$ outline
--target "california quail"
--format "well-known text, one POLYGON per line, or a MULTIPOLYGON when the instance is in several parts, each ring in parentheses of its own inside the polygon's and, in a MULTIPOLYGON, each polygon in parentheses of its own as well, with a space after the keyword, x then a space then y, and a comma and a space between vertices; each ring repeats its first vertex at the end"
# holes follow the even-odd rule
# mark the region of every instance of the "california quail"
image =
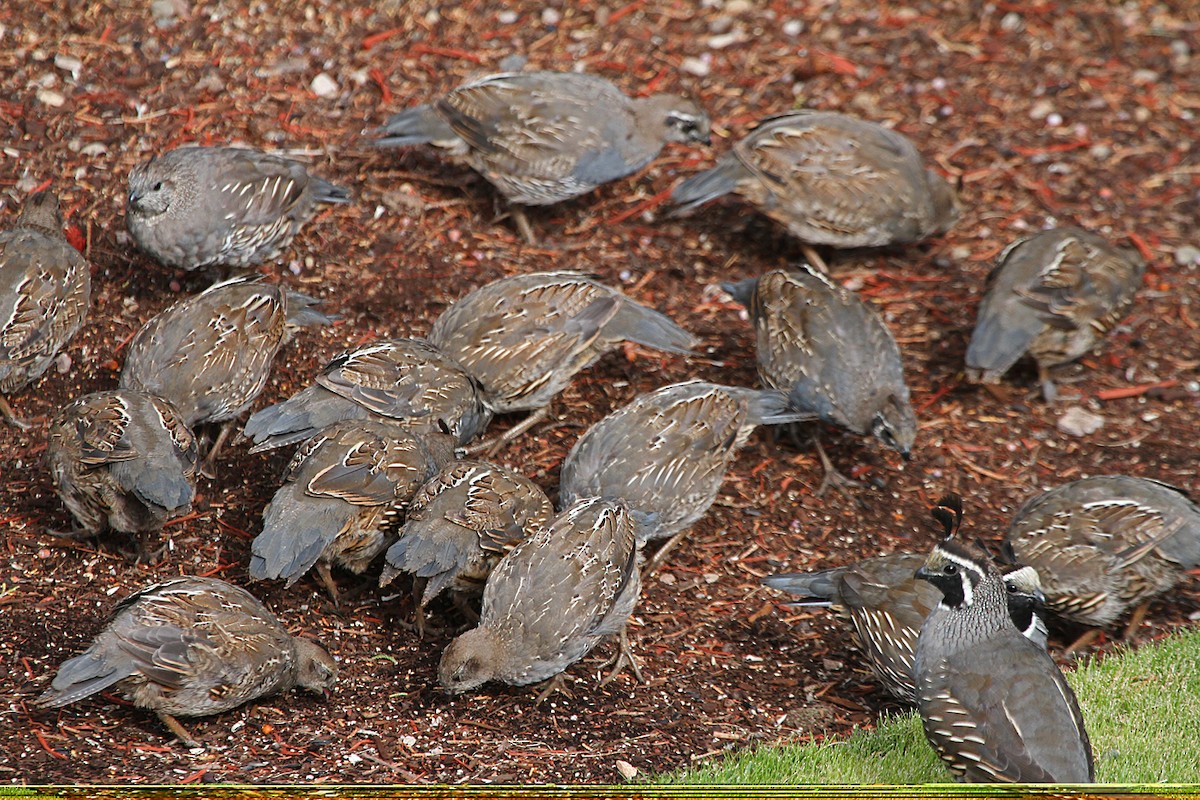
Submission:
POLYGON ((994 383, 1027 352, 1036 360, 1044 397, 1051 402, 1057 394, 1049 373, 1051 367, 1072 361, 1093 348, 1129 310, 1146 265, 1136 252, 1117 249, 1096 234, 1068 226, 1044 231, 1009 245, 991 271, 966 356, 967 378, 984 383, 994 383))
POLYGON ((333 319, 312 307, 320 301, 306 295, 261 280, 259 275, 232 278, 175 304, 148 321, 132 339, 120 379, 120 386, 152 393, 169 400, 183 416, 186 424, 193 427, 203 423, 225 423, 205 462, 212 464, 234 421, 249 407, 265 386, 275 354, 301 326, 328 324, 333 319))
POLYGON ((961 514, 961 500, 955 496, 944 499, 939 510, 948 534, 916 574, 939 589, 944 597, 923 623, 915 648, 914 669, 918 707, 928 741, 958 779, 970 782, 1024 782, 1082 783, 1094 781, 1094 763, 1090 744, 1075 695, 1050 655, 1017 631, 1006 608, 1006 588, 999 572, 988 560, 951 538, 961 514), (953 509, 954 521, 948 520, 947 504, 953 509))
POLYGON ((0 415, 11 424, 28 429, 28 424, 18 419, 5 397, 31 383, 45 372, 60 350, 83 325, 90 302, 90 269, 88 263, 69 243, 63 233, 63 222, 57 197, 53 193, 41 192, 27 198, 12 229, 0 231, 0 415))
MULTIPOLYGON (((458 87, 431 104, 414 107, 391 117, 377 132, 384 135, 374 143, 381 147, 399 147, 430 143, 447 149, 480 173, 512 203, 537 206, 553 204, 581 195, 603 184, 637 172, 657 156, 666 142, 709 142, 709 118, 693 100, 667 94, 631 99, 603 77, 581 73, 541 71, 492 74, 458 87)), ((533 239, 527 223, 518 217, 525 238, 533 239)))
POLYGON ((329 568, 336 563, 359 575, 395 539, 395 531, 416 491, 445 463, 453 459, 454 439, 442 433, 415 434, 395 424, 374 420, 352 419, 334 424, 302 444, 285 471, 283 484, 263 513, 263 531, 253 540, 249 574, 253 579, 287 579, 288 587, 315 565, 334 602, 339 596, 329 568))
MULTIPOLYGON (((764 385, 789 392, 790 403, 798 410, 812 412, 821 420, 860 435, 869 434, 908 458, 918 426, 903 373, 900 351, 888 327, 867 303, 803 263, 796 271, 772 270, 758 278, 722 286, 749 310, 757 335, 758 372, 764 385)), ((834 470, 818 440, 817 447, 827 474, 817 494, 822 494, 830 483, 853 484, 834 470)))
POLYGON ((1136 629, 1150 600, 1174 586, 1188 570, 1200 566, 1200 509, 1181 489, 1152 480, 1116 475, 1079 479, 1029 499, 1016 513, 1005 539, 1013 557, 1034 566, 1041 576, 1048 607, 1063 617, 1089 626, 1106 627, 1135 607, 1126 635, 1136 629))
POLYGON ((545 416, 549 401, 569 383, 575 374, 627 340, 670 352, 688 354, 698 341, 663 314, 631 301, 620 292, 577 272, 557 271, 513 276, 496 281, 466 295, 443 312, 430 330, 429 340, 479 380, 486 406, 497 415, 517 411, 536 411, 500 441, 511 440, 545 416))
MULTIPOLYGON (((576 442, 562 464, 560 476, 560 501, 564 506, 591 495, 622 499, 631 509, 651 516, 653 523, 640 528, 643 541, 681 535, 706 512, 715 499, 727 469, 754 427, 812 418, 789 409, 786 393, 776 390, 759 390, 694 381, 667 386, 635 398, 632 402, 597 422, 576 442)), ((658 565, 676 539, 659 551, 649 569, 658 565)))
POLYGON ((553 506, 543 491, 526 477, 512 470, 483 461, 463 460, 447 464, 423 485, 411 502, 398 539, 386 552, 387 565, 380 579, 380 585, 385 585, 401 572, 411 573, 424 584, 418 607, 417 618, 419 628, 423 628, 423 607, 448 587, 456 592, 478 595, 496 563, 518 543, 545 526, 554 515, 553 506))
POLYGON ((588 653, 605 635, 621 635, 641 589, 637 563, 639 551, 635 520, 619 501, 587 497, 570 505, 548 526, 515 546, 495 567, 484 589, 479 626, 455 638, 442 654, 438 679, 447 692, 464 693, 494 679, 513 685, 524 685, 552 678, 588 653))
POLYGON ((180 577, 145 588, 119 602, 105 626, 86 651, 62 664, 49 689, 38 698, 37 704, 56 709, 110 688, 116 689, 137 707, 152 710, 179 739, 191 748, 200 746, 174 717, 202 716, 224 712, 254 699, 300 687, 328 697, 335 684, 337 668, 333 659, 317 642, 292 636, 270 611, 246 591, 215 578, 180 577))
POLYGON ((477 382, 452 359, 423 339, 406 338, 376 341, 337 355, 323 369, 313 385, 286 400, 252 414, 243 432, 256 443, 249 452, 290 445, 308 438, 326 427, 344 419, 378 419, 402 424, 417 432, 443 432, 455 436, 461 445, 471 440, 485 429, 492 415, 483 402, 477 382))
POLYGON ((133 389, 96 392, 79 398, 64 408, 51 424, 46 458, 56 492, 88 536, 108 529, 138 535, 138 560, 147 556, 146 535, 160 531, 169 518, 190 513, 194 492, 197 455, 197 442, 181 416, 168 401, 133 389))
POLYGON ((248 267, 277 258, 316 211, 318 203, 350 203, 348 192, 308 173, 303 163, 248 148, 186 146, 164 153, 136 166, 130 173, 126 213, 127 228, 139 247, 163 265, 191 271, 209 265, 248 267))
POLYGON ((824 111, 802 110, 767 118, 718 160, 715 167, 683 181, 672 193, 672 200, 686 211, 730 192, 741 195, 803 242, 840 248, 880 246, 913 242, 948 230, 958 218, 959 208, 954 190, 945 180, 927 168, 912 142, 895 131, 850 115, 824 111))
MULTIPOLYGON (((912 553, 896 553, 864 559, 849 566, 806 573, 793 573, 768 576, 762 579, 763 585, 791 593, 801 599, 793 607, 828 607, 852 625, 859 645, 872 669, 888 692, 903 702, 916 704, 916 696, 912 670, 915 643, 924 620, 941 599, 941 593, 929 583, 916 579, 915 572, 926 561, 926 556, 912 553)), ((1038 612, 1041 596, 1038 573, 1029 566, 1007 567, 1004 572, 1009 613, 1017 629, 1029 639, 1045 649, 1047 642, 1047 629, 1038 612)))

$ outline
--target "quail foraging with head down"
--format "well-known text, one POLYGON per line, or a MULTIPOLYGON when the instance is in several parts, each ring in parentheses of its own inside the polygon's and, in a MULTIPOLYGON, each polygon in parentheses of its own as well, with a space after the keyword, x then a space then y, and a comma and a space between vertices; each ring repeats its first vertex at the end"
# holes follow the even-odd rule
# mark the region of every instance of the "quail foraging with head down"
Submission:
POLYGON ((44 374, 59 352, 83 325, 90 305, 90 266, 81 254, 70 245, 63 232, 63 221, 57 197, 50 192, 39 192, 27 198, 13 226, 0 232, 0 416, 9 423, 25 429, 29 426, 15 415, 5 396, 18 391, 44 374))
POLYGON ((1136 630, 1151 599, 1171 589, 1188 571, 1200 565, 1200 508, 1180 489, 1158 481, 1118 475, 1092 477, 1070 482, 1028 500, 1016 513, 1005 539, 1013 558, 1036 567, 1042 577, 1047 606, 1059 616, 1088 626, 1107 627, 1134 608, 1125 636, 1136 630))
POLYGON ((976 382, 996 383, 1026 352, 1036 360, 1043 395, 1048 402, 1055 399, 1056 391, 1049 368, 1075 360, 1097 345, 1129 310, 1145 269, 1145 262, 1137 252, 1115 248, 1098 235, 1071 226, 1044 231, 1013 243, 1002 253, 989 275, 966 356, 967 377, 976 382))
POLYGON ((130 173, 126 209, 126 226, 138 246, 162 265, 191 271, 211 265, 248 267, 277 258, 322 203, 345 204, 352 200, 346 191, 308 173, 303 163, 248 148, 183 146, 137 165, 130 173))
POLYGON ((86 535, 95 535, 107 529, 137 535, 138 560, 148 556, 146 535, 160 531, 169 518, 189 514, 194 495, 197 454, 197 442, 181 416, 168 401, 142 392, 124 389, 87 394, 65 407, 51 424, 46 459, 55 489, 86 535))
MULTIPOLYGON (((416 106, 391 117, 378 131, 377 147, 400 147, 431 143, 447 149, 481 174, 513 204, 537 206, 553 204, 584 194, 601 185, 635 173, 653 160, 667 142, 709 142, 709 118, 694 101, 668 94, 631 99, 603 77, 575 72, 536 71, 488 75, 458 87, 431 104, 416 106)), ((528 224, 518 210, 518 222, 526 239, 533 240, 528 224)))
POLYGON ((206 464, 211 465, 236 419, 252 404, 266 384, 275 355, 300 326, 329 324, 333 319, 313 308, 318 301, 306 295, 262 281, 259 275, 237 277, 214 285, 203 292, 176 303, 147 322, 132 339, 120 379, 120 387, 149 392, 171 401, 190 428, 205 423, 225 423, 207 457, 206 464))
MULTIPOLYGON (((925 554, 897 553, 864 559, 852 565, 814 572, 771 575, 761 579, 764 585, 796 595, 800 600, 789 605, 796 607, 826 607, 851 624, 868 664, 888 692, 903 702, 916 704, 916 695, 912 670, 915 644, 923 622, 941 598, 941 593, 929 583, 916 578, 914 573, 926 560, 925 554)), ((1008 610, 1016 628, 1030 640, 1044 648, 1047 642, 1047 629, 1039 614, 1041 594, 1037 571, 1025 566, 1004 568, 1008 610)))
POLYGON ((1006 607, 1006 587, 998 570, 984 557, 952 539, 962 512, 961 499, 954 495, 943 499, 934 513, 946 528, 947 538, 936 545, 917 575, 941 590, 943 598, 925 620, 916 644, 913 671, 917 692, 917 704, 927 739, 957 779, 970 782, 1087 783, 1095 780, 1091 746, 1076 697, 1050 655, 1017 631, 1006 607))
POLYGON ((627 340, 672 353, 688 354, 698 341, 663 314, 629 300, 624 294, 577 272, 557 271, 512 276, 495 281, 464 296, 441 314, 432 327, 428 339, 478 380, 486 406, 495 414, 534 410, 526 420, 502 436, 500 442, 511 440, 545 416, 549 402, 570 382, 574 375, 627 340))
MULTIPOLYGON (((787 392, 793 408, 815 414, 822 421, 861 435, 871 435, 908 458, 916 436, 917 423, 904 377, 900 351, 889 329, 874 310, 854 294, 806 265, 801 265, 796 271, 772 270, 761 276, 722 286, 749 310, 757 335, 758 372, 764 385, 787 392)), ((816 446, 826 472, 818 494, 823 494, 829 485, 854 485, 832 467, 818 440, 816 446)))
POLYGON ((265 606, 244 590, 214 578, 183 577, 150 586, 120 601, 107 623, 85 652, 63 663, 48 690, 35 701, 43 707, 58 708, 111 688, 121 692, 135 706, 154 711, 167 727, 189 747, 201 746, 176 719, 221 713, 258 698, 300 687, 328 697, 336 682, 337 668, 333 659, 318 643, 292 635, 265 606))
POLYGON ((373 419, 403 425, 416 432, 439 432, 451 434, 463 445, 483 431, 492 417, 483 401, 478 383, 460 365, 424 339, 403 338, 373 342, 339 354, 325 366, 312 385, 285 401, 257 411, 248 419, 243 432, 255 442, 250 452, 290 445, 311 437, 324 428, 344 419, 373 419))

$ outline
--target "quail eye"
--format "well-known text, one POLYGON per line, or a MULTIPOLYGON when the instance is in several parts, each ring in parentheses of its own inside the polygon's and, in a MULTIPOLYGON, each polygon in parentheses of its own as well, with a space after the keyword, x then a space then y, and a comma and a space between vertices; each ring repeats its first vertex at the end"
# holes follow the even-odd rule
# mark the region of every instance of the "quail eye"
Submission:
POLYGON ((152 190, 158 192, 156 191, 161 191, 163 187, 163 182, 159 181, 152 186, 152 190))
POLYGON ((957 573, 958 569, 957 565, 953 564, 947 564, 944 568, 944 573, 948 575, 953 575, 957 573))

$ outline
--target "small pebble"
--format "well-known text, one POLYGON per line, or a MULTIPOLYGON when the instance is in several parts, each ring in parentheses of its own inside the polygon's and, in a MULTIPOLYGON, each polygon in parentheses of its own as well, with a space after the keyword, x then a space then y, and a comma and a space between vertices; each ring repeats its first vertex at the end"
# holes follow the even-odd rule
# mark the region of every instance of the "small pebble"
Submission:
POLYGON ((728 0, 724 7, 725 13, 735 16, 739 16, 748 12, 753 9, 754 5, 750 0, 728 0))
POLYGON ((1046 116, 1045 121, 1048 126, 1053 127, 1061 126, 1063 122, 1062 116, 1057 113, 1051 113, 1046 116))
POLYGON ((72 360, 66 352, 60 352, 55 360, 55 365, 56 371, 60 374, 66 374, 70 371, 72 364, 72 360))
POLYGON ((543 10, 541 14, 541 21, 544 26, 549 27, 556 27, 561 21, 562 17, 561 13, 557 9, 548 7, 543 10))
POLYGON ((77 78, 83 64, 79 58, 65 53, 60 53, 55 56, 54 63, 56 67, 72 74, 72 76, 77 78))
POLYGON ((42 103, 50 107, 57 108, 63 106, 66 101, 65 96, 59 92, 48 89, 39 89, 36 94, 37 99, 42 103))
POLYGON ((708 39, 708 48, 718 50, 746 41, 746 37, 744 31, 739 28, 724 34, 713 36, 708 39))
MULTIPOLYGON (((683 72, 699 77, 705 77, 709 75, 711 70, 711 57, 689 57, 684 58, 681 63, 680 68, 683 72)), ((705 56, 710 56, 706 52, 705 56)))
POLYGON ((1032 119, 1037 120, 1043 120, 1054 113, 1054 106, 1049 100, 1043 99, 1036 102, 1032 107, 1029 114, 1032 119))
POLYGON ((1200 248, 1190 245, 1185 245, 1176 249, 1174 256, 1175 263, 1179 266, 1186 266, 1200 263, 1200 248))
POLYGON ((320 72, 313 80, 310 87, 313 93, 319 97, 329 99, 337 96, 339 89, 338 85, 334 79, 324 72, 320 72))
POLYGON ((497 21, 503 25, 509 25, 515 23, 519 17, 518 13, 512 10, 503 10, 497 16, 497 21))
POLYGON ((1009 12, 1001 19, 1000 26, 1003 31, 1008 32, 1017 32, 1023 29, 1024 25, 1021 16, 1014 12, 1009 12))
POLYGON ((1081 437, 1089 435, 1099 430, 1106 420, 1103 416, 1092 413, 1079 406, 1072 406, 1066 410, 1058 420, 1056 426, 1059 431, 1070 436, 1081 437))
POLYGON ((782 31, 785 36, 792 37, 800 36, 804 29, 804 25, 802 21, 794 19, 785 22, 782 26, 782 31))
POLYGON ((616 760, 615 767, 624 780, 631 780, 638 775, 638 769, 628 762, 623 760, 616 760))

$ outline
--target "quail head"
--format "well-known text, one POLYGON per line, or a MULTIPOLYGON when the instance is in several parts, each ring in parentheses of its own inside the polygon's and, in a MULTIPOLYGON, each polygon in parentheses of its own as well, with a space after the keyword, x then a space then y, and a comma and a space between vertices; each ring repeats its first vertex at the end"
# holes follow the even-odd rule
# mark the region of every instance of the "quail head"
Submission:
POLYGON ((243 431, 255 443, 250 452, 290 445, 307 439, 326 427, 344 419, 373 419, 403 425, 415 432, 441 432, 453 435, 461 445, 471 440, 486 428, 492 417, 482 398, 478 384, 459 364, 423 339, 406 338, 377 341, 337 355, 324 367, 312 386, 286 400, 252 414, 243 431))
MULTIPOLYGON (((856 295, 804 264, 795 271, 773 270, 758 278, 723 285, 736 299, 748 308, 757 334, 758 373, 764 385, 788 392, 793 408, 813 413, 821 420, 860 435, 871 435, 907 458, 915 440, 917 423, 904 377, 899 349, 890 331, 876 312, 856 295)), ((818 443, 827 474, 820 492, 831 482, 851 483, 833 471, 818 443)))
POLYGON ((276 353, 299 327, 332 323, 332 318, 313 308, 318 301, 306 295, 261 280, 259 275, 238 277, 216 284, 199 294, 176 303, 147 322, 132 339, 121 375, 120 387, 150 392, 170 401, 183 416, 186 424, 193 427, 203 423, 226 423, 208 458, 211 463, 234 420, 249 407, 265 386, 276 353))
POLYGON ((83 535, 93 535, 108 529, 138 536, 138 560, 147 556, 146 535, 160 531, 169 518, 189 514, 194 493, 198 443, 181 416, 168 401, 133 389, 96 392, 79 398, 64 408, 51 424, 46 459, 56 491, 81 527, 83 535))
POLYGON ((730 192, 740 195, 805 243, 843 248, 880 246, 913 242, 948 230, 958 218, 959 206, 953 189, 937 174, 926 168, 912 141, 893 130, 849 115, 820 111, 797 111, 768 118, 719 159, 715 167, 688 179, 675 188, 671 199, 686 211, 730 192))
POLYGON ((996 383, 1026 352, 1036 360, 1043 395, 1050 402, 1057 396, 1049 368, 1075 360, 1099 343, 1129 310, 1146 265, 1135 251, 1119 250, 1094 233, 1067 226, 1044 231, 1009 245, 990 274, 966 356, 967 377, 975 382, 996 383))
POLYGON ((639 593, 637 523, 621 502, 587 497, 569 506, 548 526, 516 545, 497 565, 485 585, 479 626, 455 638, 443 653, 439 667, 439 681, 447 692, 459 693, 475 689, 491 679, 521 686, 554 677, 588 653, 606 635, 622 635, 639 593))
POLYGON ((253 540, 249 574, 253 579, 286 579, 289 586, 315 565, 331 597, 337 603, 338 593, 330 572, 331 565, 340 565, 360 575, 395 538, 394 533, 416 491, 445 463, 453 459, 454 440, 445 434, 412 432, 394 423, 353 419, 334 424, 303 443, 284 472, 284 483, 263 512, 263 531, 253 540))
POLYGON ((935 510, 948 535, 936 546, 916 575, 938 588, 943 598, 924 621, 916 644, 913 671, 917 692, 917 703, 927 740, 957 778, 968 782, 1083 783, 1095 781, 1092 749, 1076 697, 1051 656, 1017 630, 1006 607, 1006 587, 998 570, 982 555, 952 538, 961 517, 961 498, 949 496, 935 510))
POLYGON ((8 422, 26 429, 28 425, 16 417, 5 396, 21 389, 41 376, 83 324, 90 304, 90 267, 86 260, 69 243, 63 233, 63 221, 57 197, 48 191, 29 196, 12 228, 0 232, 0 414, 8 422))
POLYGON ((248 148, 186 146, 158 155, 132 169, 129 179, 126 213, 127 228, 140 248, 165 266, 189 270, 214 265, 248 267, 277 258, 306 222, 311 219, 320 203, 350 203, 350 195, 344 190, 308 173, 303 163, 248 148))
MULTIPOLYGON (((543 491, 526 477, 512 470, 483 461, 463 460, 447 464, 421 487, 410 505, 398 539, 386 552, 387 565, 379 581, 383 586, 401 572, 410 573, 425 583, 418 607, 422 608, 445 589, 478 596, 496 563, 517 544, 544 527, 554 515, 553 506, 543 491)), ((422 625, 422 616, 418 611, 418 623, 422 625)))
POLYGON ((495 281, 459 299, 435 321, 428 339, 478 380, 486 404, 492 412, 538 411, 514 430, 522 432, 544 416, 546 407, 577 373, 626 340, 669 352, 687 354, 698 341, 663 314, 631 301, 620 292, 577 272, 558 271, 513 276, 495 281))
POLYGON ((110 688, 120 692, 135 706, 153 711, 176 736, 189 747, 200 746, 175 718, 203 716, 224 712, 254 699, 300 687, 328 697, 334 688, 338 668, 333 659, 317 642, 293 636, 266 607, 246 591, 215 578, 181 577, 145 588, 120 602, 103 628, 86 651, 62 664, 49 689, 36 700, 38 705, 56 709, 110 688))
MULTIPOLYGON (((667 94, 631 99, 603 77, 579 73, 544 71, 489 75, 460 86, 433 103, 414 107, 392 117, 378 131, 377 147, 399 147, 430 143, 443 147, 478 171, 512 203, 536 206, 554 204, 583 194, 601 185, 635 173, 655 159, 666 142, 709 142, 709 118, 693 100, 667 94)), ((526 226, 523 231, 528 239, 532 235, 526 226)))
POLYGON ((1029 499, 1016 513, 1005 540, 1012 557, 1039 570, 1048 608, 1062 617, 1088 626, 1107 627, 1134 608, 1127 634, 1136 629, 1150 600, 1172 588, 1190 570, 1200 565, 1200 509, 1181 489, 1152 480, 1118 475, 1090 477, 1068 483, 1029 499))
MULTIPOLYGON (((848 566, 812 572, 771 575, 761 579, 764 585, 796 595, 800 599, 790 605, 797 607, 827 607, 851 625, 868 664, 888 692, 903 702, 916 704, 916 696, 912 670, 915 644, 923 621, 940 600, 942 594, 929 583, 915 578, 915 572, 926 562, 925 554, 897 553, 868 558, 848 566)), ((1047 642, 1047 629, 1038 612, 1041 598, 1037 572, 1028 566, 1014 566, 1003 570, 1009 612, 1017 630, 1044 649, 1047 642)))

